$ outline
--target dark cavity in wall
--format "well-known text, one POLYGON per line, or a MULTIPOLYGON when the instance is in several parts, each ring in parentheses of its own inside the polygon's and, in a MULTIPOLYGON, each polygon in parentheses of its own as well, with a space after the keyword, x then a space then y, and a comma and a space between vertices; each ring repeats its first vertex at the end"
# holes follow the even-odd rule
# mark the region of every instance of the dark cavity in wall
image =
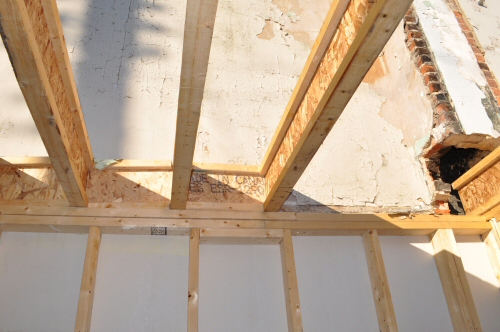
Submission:
MULTIPOLYGON (((440 157, 433 158, 428 161, 428 169, 432 177, 436 180, 440 180, 445 183, 451 184, 491 152, 475 149, 463 149, 452 147, 445 152, 440 154, 440 157)), ((451 212, 451 214, 465 214, 458 192, 457 190, 452 190, 448 201, 451 212)))

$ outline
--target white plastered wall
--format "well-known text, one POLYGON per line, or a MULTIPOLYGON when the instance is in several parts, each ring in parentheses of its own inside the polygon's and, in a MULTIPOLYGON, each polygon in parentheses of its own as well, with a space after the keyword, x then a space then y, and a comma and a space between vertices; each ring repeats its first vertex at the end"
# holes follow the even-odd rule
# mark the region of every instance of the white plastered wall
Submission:
MULTIPOLYGON (((187 314, 188 236, 158 236, 104 235, 102 239, 97 276, 92 323, 92 332, 182 331, 186 329, 187 314)), ((0 331, 33 332, 64 332, 73 330, 86 242, 86 235, 13 233, 6 232, 0 239, 0 331)), ((200 331, 239 331, 243 332, 266 331, 287 331, 279 245, 212 245, 202 244, 200 248, 200 331)), ((340 331, 344 332, 379 331, 366 264, 363 242, 360 237, 293 237, 302 311, 305 331, 323 332, 340 331)), ((400 331, 453 331, 428 237, 381 237, 381 245, 400 331)), ((497 331, 500 327, 497 309, 500 305, 500 294, 498 282, 494 276, 484 245, 477 236, 469 237, 458 237, 459 247, 484 331, 497 331)))

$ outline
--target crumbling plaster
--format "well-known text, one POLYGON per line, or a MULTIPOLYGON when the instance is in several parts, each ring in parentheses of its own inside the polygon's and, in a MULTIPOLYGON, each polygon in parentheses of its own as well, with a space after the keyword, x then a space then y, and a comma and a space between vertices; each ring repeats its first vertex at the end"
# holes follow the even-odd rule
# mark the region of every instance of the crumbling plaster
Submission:
POLYGON ((458 0, 459 3, 474 29, 474 31, 485 52, 485 58, 490 68, 498 79, 500 76, 500 1, 485 1, 484 6, 480 6, 478 0, 458 0))
MULTIPOLYGON (((436 0, 431 2, 426 0, 415 0, 414 4, 418 14, 422 28, 429 42, 429 46, 433 53, 447 89, 465 134, 482 134, 496 137, 500 135, 489 116, 484 103, 487 98, 484 92, 487 82, 478 64, 475 56, 452 11, 444 0, 436 0)), ((438 138, 445 132, 445 128, 440 126, 433 129, 433 135, 438 138)))
MULTIPOLYGON (((418 158, 431 133, 433 115, 432 108, 426 94, 424 85, 412 61, 404 40, 403 24, 400 24, 367 76, 356 92, 343 113, 295 187, 293 194, 298 205, 387 206, 402 207, 419 211, 427 209, 432 199, 426 180, 426 175, 418 158)), ((289 206, 293 199, 288 202, 289 206)))

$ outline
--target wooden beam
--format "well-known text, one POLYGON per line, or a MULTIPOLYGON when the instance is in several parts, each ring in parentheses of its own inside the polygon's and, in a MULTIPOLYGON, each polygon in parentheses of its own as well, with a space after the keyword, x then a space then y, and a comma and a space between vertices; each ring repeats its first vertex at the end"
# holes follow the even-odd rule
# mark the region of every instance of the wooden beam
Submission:
POLYGON ((264 176, 267 172, 272 162, 276 155, 280 143, 283 139, 309 87, 330 43, 345 12, 350 0, 335 0, 331 6, 316 40, 314 44, 288 104, 272 139, 262 163, 261 168, 261 174, 264 176))
POLYGON ((290 229, 285 229, 283 232, 283 238, 280 244, 282 266, 285 297, 287 314, 288 330, 290 332, 299 332, 303 331, 302 316, 299 294, 293 245, 292 237, 290 229))
POLYGON ((199 293, 199 256, 200 234, 200 228, 194 228, 190 230, 189 255, 189 264, 188 297, 188 332, 198 332, 198 315, 199 293))
POLYGON ((188 193, 199 120, 200 116, 208 64, 218 1, 219 0, 188 0, 187 5, 184 34, 182 63, 181 72, 175 141, 171 209, 185 209, 188 197, 188 193))
POLYGON ((80 138, 83 122, 75 123, 71 100, 76 100, 75 91, 70 89, 66 86, 64 77, 69 76, 69 63, 61 64, 57 55, 66 52, 60 49, 63 45, 61 37, 54 34, 52 27, 60 25, 60 20, 55 11, 46 10, 41 1, 1 0, 0 5, 0 32, 20 87, 49 156, 69 202, 73 206, 87 206, 87 199, 85 190, 89 166, 89 146, 82 146, 81 142, 85 138, 80 138))
POLYGON ((89 230, 88 239, 83 271, 76 320, 74 332, 90 332, 92 312, 97 269, 99 251, 101 240, 101 230, 95 226, 91 226, 89 230))
POLYGON ((468 184, 500 161, 500 146, 475 165, 469 170, 459 178, 455 181, 454 181, 452 185, 455 190, 460 190, 468 184))
POLYGON ((466 277, 466 273, 458 250, 453 231, 440 229, 435 232, 431 237, 431 241, 435 251, 435 260, 448 306, 453 326, 455 331, 482 331, 477 311, 473 300, 471 291, 466 277))
POLYGON ((490 220, 492 228, 490 232, 488 232, 484 239, 486 246, 489 258, 492 265, 493 270, 497 278, 500 286, 500 228, 497 221, 494 219, 490 220))
POLYGON ((85 208, 8 205, 0 205, 0 228, 12 231, 18 227, 25 230, 27 226, 37 227, 43 225, 50 225, 57 228, 63 226, 96 226, 123 229, 130 231, 147 227, 166 227, 173 229, 206 228, 233 229, 291 229, 296 234, 311 235, 307 232, 313 232, 318 235, 360 235, 371 229, 377 229, 380 235, 428 235, 439 229, 452 229, 458 234, 483 234, 491 230, 491 224, 482 216, 450 216, 416 215, 411 218, 405 218, 383 214, 340 214, 304 213, 241 211, 194 210, 175 211, 159 208, 85 208))
POLYGON ((62 22, 61 22, 56 0, 41 0, 46 19, 46 22, 50 33, 50 37, 57 60, 62 81, 71 110, 75 127, 82 153, 88 169, 92 169, 93 165, 94 157, 81 106, 74 76, 63 32, 62 22))
POLYGON ((262 229, 216 229, 204 228, 200 230, 201 243, 206 244, 277 244, 281 242, 283 237, 283 230, 274 229, 270 230, 262 229))
POLYGON ((385 267, 378 234, 376 230, 370 230, 363 235, 366 257, 372 289, 377 315, 379 326, 379 330, 382 332, 397 332, 398 328, 393 303, 385 267))
POLYGON ((379 0, 371 5, 371 0, 352 0, 343 16, 331 42, 293 119, 289 126, 266 175, 267 198, 264 204, 266 211, 278 211, 286 200, 300 177, 343 111, 367 72, 380 53, 411 4, 412 0, 379 0))
POLYGON ((0 166, 4 167, 27 168, 44 168, 53 167, 49 157, 0 157, 0 166))

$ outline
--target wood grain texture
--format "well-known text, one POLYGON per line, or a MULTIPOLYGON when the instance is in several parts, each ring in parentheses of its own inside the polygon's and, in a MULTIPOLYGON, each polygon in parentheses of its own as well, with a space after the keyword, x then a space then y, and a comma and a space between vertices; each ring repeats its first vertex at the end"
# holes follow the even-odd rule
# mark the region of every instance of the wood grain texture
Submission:
POLYGON ((261 166, 261 171, 264 176, 267 173, 272 162, 276 155, 280 143, 283 139, 304 97, 320 63, 323 58, 326 51, 349 4, 349 0, 335 0, 331 6, 305 65, 294 90, 276 131, 267 150, 261 166))
POLYGON ((396 332, 398 329, 395 312, 387 276, 378 234, 376 230, 370 230, 363 235, 366 257, 373 294, 373 297, 376 309, 380 332, 396 332))
POLYGON ((489 154, 478 163, 469 170, 452 184, 455 190, 460 190, 469 183, 489 169, 500 161, 500 148, 496 148, 494 151, 489 154))
POLYGON ((188 198, 188 193, 199 121, 207 71, 218 0, 187 0, 187 6, 184 32, 182 61, 176 131, 173 166, 172 198, 171 209, 185 209, 188 198))
POLYGON ((349 5, 319 66, 306 94, 283 139, 276 155, 266 175, 266 183, 267 197, 264 204, 266 211, 278 211, 286 200, 305 169, 338 119, 367 72, 385 45, 411 4, 411 0, 378 0, 372 6, 369 0, 352 0, 349 5))
POLYGON ((74 332, 90 332, 93 303, 95 289, 97 269, 99 251, 101 240, 101 231, 99 227, 91 226, 89 230, 87 246, 82 277, 78 305, 77 314, 74 332))
POLYGON ((47 16, 40 1, 30 0, 5 0, 0 3, 0 21, 2 38, 7 51, 20 87, 41 137, 47 150, 56 173, 71 205, 76 206, 87 206, 87 199, 85 191, 88 169, 85 153, 80 144, 79 133, 73 120, 73 115, 68 96, 71 91, 66 91, 55 49, 56 46, 51 38, 48 20, 60 20, 54 16, 47 16))
POLYGON ((458 332, 478 332, 482 330, 477 311, 473 299, 464 268, 452 230, 439 229, 431 237, 431 241, 435 251, 435 259, 448 307, 454 330, 458 332))
POLYGON ((490 167, 459 190, 459 194, 461 198, 465 211, 469 214, 480 215, 484 214, 495 207, 500 204, 500 162, 498 162, 490 167))
POLYGON ((187 332, 197 332, 198 330, 199 289, 199 262, 200 228, 195 228, 190 230, 189 253, 189 265, 188 288, 188 325, 187 332))
POLYGON ((283 232, 283 238, 280 245, 281 258, 285 297, 287 314, 288 330, 290 332, 299 332, 303 331, 302 314, 300 303, 297 275, 296 274, 296 268, 292 237, 290 229, 285 229, 283 232))
POLYGON ((497 221, 494 219, 490 220, 492 228, 490 232, 489 231, 484 240, 488 254, 493 270, 498 281, 500 286, 500 228, 497 221))
POLYGON ((11 167, 0 167, 0 201, 24 201, 28 202, 34 200, 53 200, 66 201, 66 196, 60 182, 57 177, 56 173, 53 168, 30 169, 19 169, 11 167))

